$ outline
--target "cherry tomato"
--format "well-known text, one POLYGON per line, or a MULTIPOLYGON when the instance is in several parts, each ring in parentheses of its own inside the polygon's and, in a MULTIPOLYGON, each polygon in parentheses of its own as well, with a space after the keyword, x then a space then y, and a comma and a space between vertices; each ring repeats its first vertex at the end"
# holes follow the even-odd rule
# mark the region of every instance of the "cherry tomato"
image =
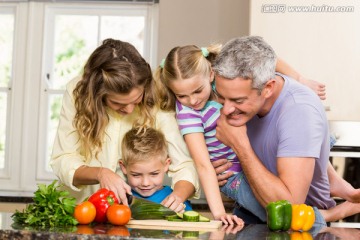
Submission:
POLYGON ((108 208, 106 214, 108 220, 111 224, 118 225, 124 225, 128 223, 131 217, 131 211, 129 207, 125 205, 115 203, 108 208))
POLYGON ((88 201, 84 201, 76 206, 74 211, 74 215, 75 219, 80 223, 78 224, 88 224, 92 222, 95 218, 96 214, 96 209, 93 203, 92 203, 88 201))

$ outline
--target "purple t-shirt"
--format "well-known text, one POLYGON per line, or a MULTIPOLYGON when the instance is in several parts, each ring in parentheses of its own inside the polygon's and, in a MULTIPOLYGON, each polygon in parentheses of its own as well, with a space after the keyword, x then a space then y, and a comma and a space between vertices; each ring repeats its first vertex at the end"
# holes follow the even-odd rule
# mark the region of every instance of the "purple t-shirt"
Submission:
POLYGON ((330 139, 327 118, 323 106, 317 95, 307 87, 286 76, 278 74, 283 77, 285 81, 281 93, 268 114, 260 119, 257 115, 247 123, 247 132, 252 146, 256 154, 270 172, 278 176, 277 167, 277 158, 282 157, 308 157, 315 158, 315 167, 312 182, 305 203, 323 209, 327 209, 335 206, 335 202, 330 196, 330 189, 327 171, 329 160, 330 145, 328 140, 330 139))

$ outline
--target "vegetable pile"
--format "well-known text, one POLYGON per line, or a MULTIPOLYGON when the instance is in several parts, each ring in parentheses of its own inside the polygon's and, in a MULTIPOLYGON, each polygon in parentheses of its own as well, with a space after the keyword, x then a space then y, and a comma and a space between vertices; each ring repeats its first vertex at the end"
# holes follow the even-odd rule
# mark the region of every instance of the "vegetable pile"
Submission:
POLYGON ((89 197, 88 201, 94 204, 94 205, 96 209, 96 214, 95 221, 99 223, 102 223, 107 221, 106 212, 109 207, 115 203, 119 204, 119 201, 115 195, 114 192, 105 188, 101 188, 96 192, 89 197))
POLYGON ((312 207, 305 204, 301 204, 297 205, 295 204, 291 205, 287 200, 279 200, 281 201, 273 202, 269 203, 266 208, 267 212, 267 224, 269 229, 273 231, 286 231, 290 229, 290 228, 294 231, 307 231, 311 229, 315 221, 315 215, 314 211, 312 207))
POLYGON ((76 205, 76 199, 72 197, 69 197, 69 192, 57 189, 62 185, 55 186, 58 180, 54 180, 48 187, 44 184, 38 184, 38 190, 34 193, 34 197, 33 199, 34 203, 30 204, 21 212, 17 210, 12 216, 14 223, 21 224, 25 224, 30 226, 45 227, 53 227, 77 225, 78 224, 77 220, 73 217, 74 209, 76 205))
POLYGON ((124 225, 128 223, 131 217, 131 211, 129 207, 125 205, 119 203, 119 201, 115 195, 114 192, 105 188, 102 188, 90 196, 87 200, 77 205, 75 209, 74 215, 77 221, 81 224, 88 224, 94 222, 100 223, 104 223, 108 222, 114 225, 124 225))

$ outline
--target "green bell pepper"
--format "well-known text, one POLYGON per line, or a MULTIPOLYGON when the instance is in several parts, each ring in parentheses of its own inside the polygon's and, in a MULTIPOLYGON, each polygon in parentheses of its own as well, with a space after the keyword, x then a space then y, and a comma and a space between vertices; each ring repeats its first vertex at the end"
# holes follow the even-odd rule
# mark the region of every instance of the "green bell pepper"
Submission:
POLYGON ((273 202, 269 203, 266 208, 267 212, 267 224, 270 230, 275 231, 279 231, 283 230, 285 231, 289 230, 291 226, 292 216, 292 206, 290 202, 286 200, 279 200, 281 201, 273 202))

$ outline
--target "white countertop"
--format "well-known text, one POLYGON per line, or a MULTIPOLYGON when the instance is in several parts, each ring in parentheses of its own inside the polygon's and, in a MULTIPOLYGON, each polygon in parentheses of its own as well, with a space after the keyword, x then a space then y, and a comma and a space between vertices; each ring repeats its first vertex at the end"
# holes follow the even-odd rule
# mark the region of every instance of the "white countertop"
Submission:
POLYGON ((330 225, 330 227, 348 228, 356 228, 360 229, 360 222, 331 222, 330 225))

